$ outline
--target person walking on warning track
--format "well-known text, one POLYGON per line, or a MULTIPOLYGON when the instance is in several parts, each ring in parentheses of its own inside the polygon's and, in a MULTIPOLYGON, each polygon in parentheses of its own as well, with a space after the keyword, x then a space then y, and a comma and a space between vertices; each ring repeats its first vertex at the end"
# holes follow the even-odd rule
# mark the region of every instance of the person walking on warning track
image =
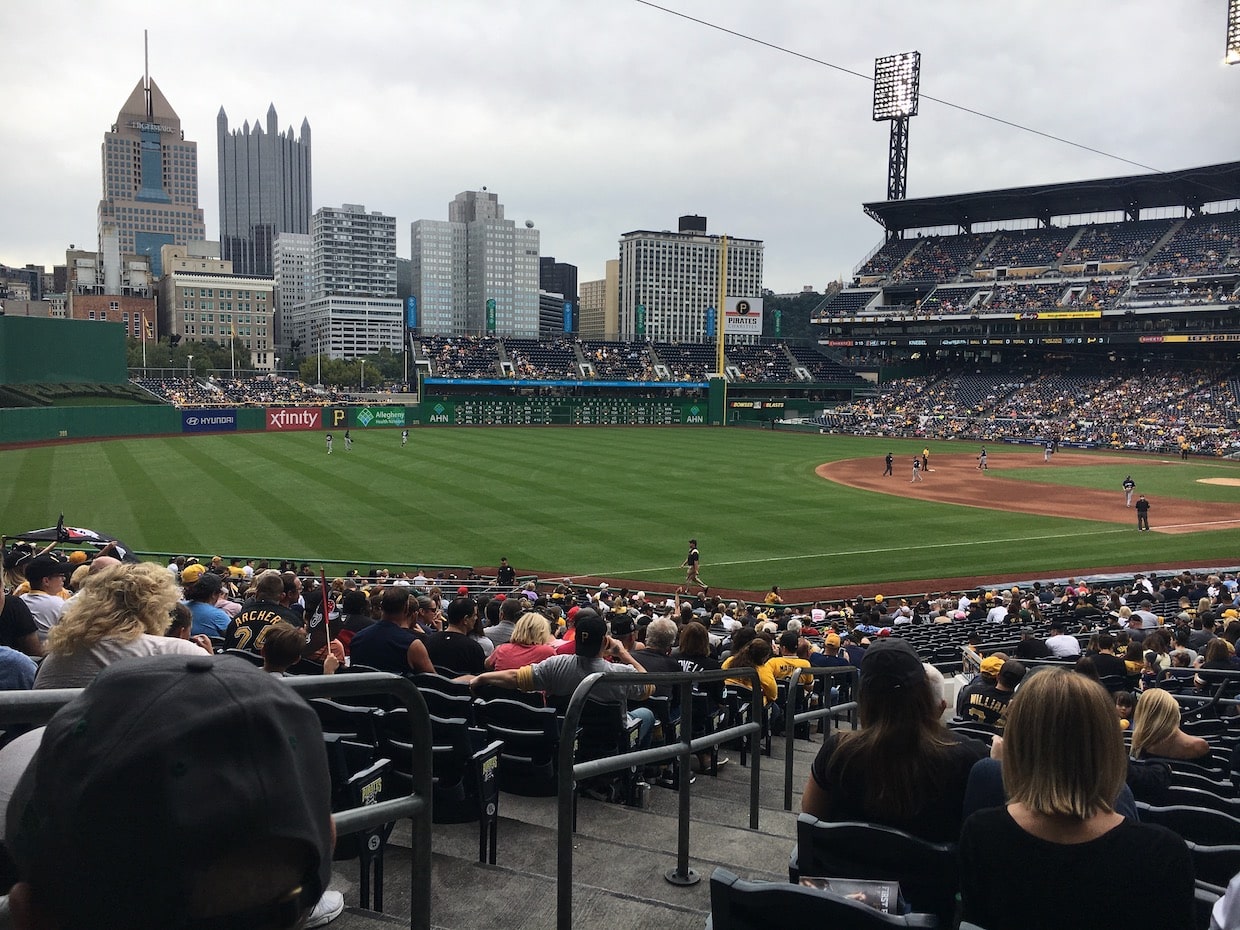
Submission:
POLYGON ((912 478, 910 483, 922 481, 924 480, 922 476, 922 459, 915 456, 912 463, 912 478))
POLYGON ((686 588, 691 584, 696 585, 701 588, 704 594, 708 590, 708 586, 699 577, 700 556, 696 539, 689 539, 689 550, 686 558, 681 567, 686 568, 686 588))
POLYGON ((325 437, 326 446, 326 450, 328 455, 332 454, 332 447, 333 439, 331 433, 327 433, 325 437))
POLYGON ((1135 488, 1135 482, 1129 474, 1122 482, 1122 487, 1125 493, 1125 507, 1132 507, 1133 495, 1135 488))
POLYGON ((983 471, 988 470, 987 457, 987 450, 983 445, 977 457, 978 463, 978 469, 983 471))
POLYGON ((884 476, 893 476, 893 454, 889 451, 885 457, 885 470, 883 473, 884 476))
POLYGON ((1137 517, 1137 525, 1139 531, 1150 531, 1150 526, 1148 517, 1150 505, 1144 494, 1138 497, 1135 506, 1137 517))

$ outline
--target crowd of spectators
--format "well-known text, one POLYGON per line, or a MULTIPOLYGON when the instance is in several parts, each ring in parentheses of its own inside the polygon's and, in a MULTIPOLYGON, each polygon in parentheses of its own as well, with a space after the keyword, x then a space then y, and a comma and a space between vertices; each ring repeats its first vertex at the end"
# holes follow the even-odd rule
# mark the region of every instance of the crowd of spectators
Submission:
POLYGON ((337 402, 340 398, 338 392, 331 388, 316 389, 299 381, 272 374, 245 378, 134 378, 133 382, 163 400, 178 407, 241 407, 322 405, 337 402))
MULTIPOLYGON (((903 830, 927 842, 960 844, 962 913, 998 928, 1042 925, 1003 919, 1004 901, 1025 900, 1034 911, 1054 887, 1072 896, 1076 915, 1157 914, 1159 926, 1192 927, 1193 865, 1187 845, 1171 831, 1141 825, 1148 804, 1162 804, 1183 786, 1185 759, 1214 772, 1222 799, 1240 785, 1240 742, 1224 711, 1193 733, 1189 713, 1239 670, 1240 590, 1234 573, 1153 573, 1097 583, 1070 579, 885 600, 882 596, 786 605, 776 585, 761 604, 678 590, 670 596, 564 582, 520 583, 504 559, 495 574, 443 589, 424 574, 376 568, 319 585, 308 567, 205 557, 140 563, 19 544, 4 552, 0 662, 7 691, 84 685, 85 691, 15 763, 11 752, 0 767, 0 789, 13 798, 4 839, 17 868, 8 881, 71 882, 83 856, 111 849, 118 875, 169 836, 154 816, 122 816, 137 805, 180 804, 168 786, 118 802, 116 791, 48 794, 47 784, 97 786, 105 774, 127 766, 119 785, 209 784, 215 771, 228 771, 217 791, 284 772, 260 809, 281 811, 277 829, 298 829, 318 817, 314 879, 296 898, 293 924, 325 925, 344 907, 331 890, 328 777, 318 744, 320 724, 279 680, 290 675, 331 675, 348 663, 399 673, 447 673, 472 690, 488 685, 565 697, 586 673, 623 674, 613 684, 643 746, 657 738, 643 672, 753 668, 761 687, 765 726, 778 732, 796 708, 844 700, 839 688, 817 688, 803 674, 814 668, 857 668, 860 730, 832 730, 823 740, 802 795, 802 810, 825 821, 863 822, 903 830), (1032 845, 1041 861, 1070 861, 1083 870, 1073 881, 1094 888, 1093 871, 1149 849, 1159 854, 1160 900, 1117 904, 1063 888, 1065 870, 1024 869, 1032 845), (70 755, 85 731, 108 733, 110 752, 70 755), (38 809, 80 829, 29 832, 38 809), (63 605, 41 638, 38 622, 50 597, 63 605), (227 713, 232 730, 207 730, 206 719, 227 713), (54 840, 62 855, 50 860, 31 851, 54 840), (226 646, 261 670, 218 654, 226 646), (100 797, 89 809, 78 798, 100 797)), ((199 800, 206 810, 177 818, 176 842, 198 842, 218 819, 248 821, 247 837, 269 821, 199 800)), ((35 897, 39 904, 100 926, 123 905, 106 898, 113 888, 65 902, 35 897)), ((185 925, 196 897, 159 895, 159 924, 126 920, 126 926, 185 925)), ((704 752, 694 758, 703 771, 728 762, 704 752)), ((708 688, 705 701, 726 712, 724 693, 708 688)), ((677 788, 664 768, 645 773, 677 788)), ((24 913, 30 891, 17 890, 18 912, 24 913)), ((753 679, 737 676, 727 687, 747 689, 753 679)))
POLYGON ((816 421, 826 429, 858 434, 1039 442, 1055 440, 1068 444, 1177 454, 1184 447, 1193 454, 1215 456, 1240 452, 1240 402, 1235 371, 1180 369, 1124 370, 1094 375, 1072 374, 1054 370, 1001 373, 956 373, 928 379, 913 378, 891 381, 877 394, 830 410, 816 421))
POLYGON ((1151 259, 1139 276, 1143 279, 1228 273, 1240 270, 1240 213, 1206 215, 1188 219, 1151 259))
POLYGON ((980 258, 974 264, 974 269, 986 269, 1000 267, 1016 267, 1020 268, 1049 267, 1057 264, 1064 249, 1076 230, 1053 228, 999 232, 980 258))

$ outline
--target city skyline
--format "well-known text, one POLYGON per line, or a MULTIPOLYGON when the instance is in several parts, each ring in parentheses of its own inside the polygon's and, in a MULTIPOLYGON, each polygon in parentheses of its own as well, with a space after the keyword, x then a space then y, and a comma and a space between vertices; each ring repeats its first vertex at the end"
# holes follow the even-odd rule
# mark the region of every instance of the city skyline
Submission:
MULTIPOLYGON (((66 0, 16 0, 8 10, 24 31, 5 61, 13 106, 0 115, 0 145, 7 167, 0 191, 0 263, 62 264, 67 247, 93 244, 99 188, 99 139, 142 71, 142 27, 150 27, 150 74, 175 107, 187 139, 198 141, 198 195, 209 239, 220 239, 218 164, 209 144, 221 106, 234 124, 259 123, 271 104, 314 125, 314 207, 359 202, 396 217, 398 254, 406 257, 412 221, 439 215, 451 191, 500 190, 516 223, 533 220, 542 234, 541 250, 579 267, 581 281, 601 278, 625 230, 670 228, 678 214, 706 214, 714 231, 765 242, 765 285, 779 293, 844 277, 880 242, 882 231, 862 210, 862 202, 882 199, 886 180, 887 127, 870 121, 870 85, 859 79, 629 1, 589 6, 554 0, 515 5, 474 0, 424 4, 415 12, 372 1, 342 8, 312 2, 170 10, 148 23, 150 8, 127 0, 83 8, 66 0), (484 50, 460 68, 462 42, 484 50), (280 53, 255 55, 266 44, 280 53)), ((680 0, 669 7, 867 75, 876 56, 916 48, 923 53, 921 113, 910 126, 909 197, 1142 173, 1141 169, 927 101, 929 94, 1168 171, 1235 159, 1240 71, 1221 67, 1225 2, 1190 0, 1170 14, 1164 3, 1133 0, 1119 12, 1060 0, 982 7, 959 0, 928 4, 891 0, 846 7, 799 0, 775 0, 758 8, 733 0, 680 0)))

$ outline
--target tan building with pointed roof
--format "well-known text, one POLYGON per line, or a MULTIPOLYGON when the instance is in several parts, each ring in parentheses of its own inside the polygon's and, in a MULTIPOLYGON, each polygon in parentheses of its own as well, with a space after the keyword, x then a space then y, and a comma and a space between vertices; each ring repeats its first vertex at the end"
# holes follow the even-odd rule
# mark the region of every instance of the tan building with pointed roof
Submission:
POLYGON ((119 253, 148 256, 154 278, 160 276, 160 248, 165 245, 182 245, 205 239, 204 216, 198 205, 197 143, 185 140, 179 118, 153 80, 145 75, 136 85, 102 143, 103 196, 98 205, 99 252, 105 252, 105 236, 117 236, 119 253))

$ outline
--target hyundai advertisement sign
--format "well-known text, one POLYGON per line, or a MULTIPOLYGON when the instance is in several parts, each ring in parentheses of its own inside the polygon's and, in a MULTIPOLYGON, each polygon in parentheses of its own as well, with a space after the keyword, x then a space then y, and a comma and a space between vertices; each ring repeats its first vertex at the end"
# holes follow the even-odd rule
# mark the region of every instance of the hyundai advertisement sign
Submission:
POLYGON ((182 410, 182 432, 212 432, 233 431, 237 430, 237 413, 235 409, 209 409, 205 410, 182 410))

